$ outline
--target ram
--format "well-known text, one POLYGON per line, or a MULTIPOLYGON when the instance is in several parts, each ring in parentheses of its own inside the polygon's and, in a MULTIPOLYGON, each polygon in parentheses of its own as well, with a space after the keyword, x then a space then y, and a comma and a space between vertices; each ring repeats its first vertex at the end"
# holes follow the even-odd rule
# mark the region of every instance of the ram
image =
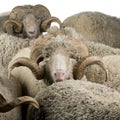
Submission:
MULTIPOLYGON (((103 62, 102 63, 100 58, 95 56, 88 56, 88 50, 85 44, 79 40, 75 39, 74 39, 63 34, 61 30, 59 29, 57 29, 56 34, 57 32, 59 33, 58 35, 52 34, 49 33, 49 34, 42 36, 41 36, 35 41, 33 46, 31 48, 31 54, 30 58, 26 57, 14 57, 17 59, 13 59, 8 66, 9 72, 15 79, 19 80, 23 83, 26 83, 24 84, 28 89, 28 91, 35 91, 33 90, 35 89, 30 89, 32 86, 32 82, 28 82, 33 80, 34 83, 36 77, 37 80, 44 79, 45 84, 48 85, 53 84, 51 83, 62 81, 68 79, 81 79, 84 75, 84 69, 88 66, 92 64, 96 64, 100 65, 105 71, 106 77, 107 80, 108 73, 106 67, 106 66, 103 62), (14 67, 20 67, 18 66, 23 66, 30 68, 30 69, 33 73, 35 77, 28 75, 27 72, 25 72, 22 70, 21 69, 19 73, 19 70, 14 67), (25 74, 21 74, 23 73, 27 73, 25 74)), ((33 94, 33 92, 31 92, 29 95, 33 94)), ((52 30, 55 28, 51 28, 52 30)), ((18 56, 20 56, 19 54, 18 52, 18 56)))
POLYGON ((63 23, 64 23, 64 26, 73 27, 77 32, 81 34, 89 40, 92 41, 101 43, 111 46, 111 47, 120 48, 120 19, 115 17, 111 16, 98 12, 81 12, 83 13, 79 13, 71 16, 65 19, 63 23))
POLYGON ((47 28, 49 28, 52 21, 57 21, 59 24, 60 20, 58 18, 54 17, 52 17, 49 11, 45 6, 39 4, 34 6, 30 5, 16 6, 15 9, 14 7, 10 13, 8 20, 5 21, 3 25, 3 31, 11 35, 20 36, 24 38, 25 37, 27 37, 31 39, 38 37, 41 33, 46 31, 47 28))

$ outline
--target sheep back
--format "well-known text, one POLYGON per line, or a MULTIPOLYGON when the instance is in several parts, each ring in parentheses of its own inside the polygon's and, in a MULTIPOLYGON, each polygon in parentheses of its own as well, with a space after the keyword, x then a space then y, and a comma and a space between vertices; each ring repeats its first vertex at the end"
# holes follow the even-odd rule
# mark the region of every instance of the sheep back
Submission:
POLYGON ((98 12, 81 12, 83 13, 79 13, 69 17, 65 19, 63 23, 64 23, 64 26, 67 26, 72 27, 78 32, 84 36, 88 39, 95 42, 99 42, 110 46, 120 48, 120 19, 98 12))
POLYGON ((36 119, 43 120, 41 119, 50 120, 60 120, 64 119, 75 120, 94 120, 99 119, 104 120, 108 119, 111 120, 120 119, 120 111, 119 113, 120 107, 120 103, 119 98, 120 100, 120 95, 118 92, 103 85, 98 84, 89 82, 74 80, 68 80, 70 81, 66 81, 52 84, 51 86, 47 87, 45 91, 41 92, 38 93, 36 97, 37 101, 39 101, 40 105, 41 106, 39 111, 36 110, 32 107, 29 108, 28 113, 28 117, 26 117, 30 120, 34 120, 36 119))

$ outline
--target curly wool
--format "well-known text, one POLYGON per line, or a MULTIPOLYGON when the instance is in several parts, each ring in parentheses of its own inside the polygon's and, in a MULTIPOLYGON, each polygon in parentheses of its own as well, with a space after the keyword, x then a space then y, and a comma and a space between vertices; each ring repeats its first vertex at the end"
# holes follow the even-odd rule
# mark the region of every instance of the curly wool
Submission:
POLYGON ((7 67, 8 64, 12 58, 20 49, 30 46, 30 40, 28 39, 24 39, 17 37, 9 35, 8 35, 5 33, 4 33, 0 35, 0 57, 1 55, 0 60, 0 64, 1 62, 2 66, 7 67))
POLYGON ((97 120, 95 119, 104 120, 113 120, 120 119, 120 95, 118 92, 103 85, 98 84, 84 81, 74 80, 68 80, 70 81, 58 82, 60 83, 55 83, 48 87, 42 92, 39 92, 36 97, 37 101, 39 101, 40 106, 41 106, 39 111, 35 109, 32 107, 29 108, 28 113, 27 120, 97 120))

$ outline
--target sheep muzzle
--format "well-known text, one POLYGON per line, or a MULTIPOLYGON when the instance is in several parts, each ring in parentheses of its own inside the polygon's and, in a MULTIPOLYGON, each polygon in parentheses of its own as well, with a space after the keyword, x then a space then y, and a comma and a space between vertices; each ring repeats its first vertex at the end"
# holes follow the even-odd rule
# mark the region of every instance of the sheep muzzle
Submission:
POLYGON ((62 81, 65 79, 65 74, 63 70, 59 69, 57 70, 56 71, 54 74, 56 83, 57 82, 62 81))

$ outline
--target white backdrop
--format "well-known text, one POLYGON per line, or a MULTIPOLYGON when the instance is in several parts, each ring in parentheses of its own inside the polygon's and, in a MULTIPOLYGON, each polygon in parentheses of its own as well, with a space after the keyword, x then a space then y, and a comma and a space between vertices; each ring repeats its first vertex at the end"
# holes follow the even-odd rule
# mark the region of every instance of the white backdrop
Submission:
POLYGON ((46 6, 50 11, 52 15, 58 17, 62 20, 63 20, 67 17, 80 12, 87 11, 97 11, 102 12, 106 14, 118 17, 120 17, 120 7, 119 0, 58 0, 60 1, 56 0, 1 0, 0 5, 0 13, 7 12, 7 11, 11 11, 13 7, 17 6, 18 5, 32 4, 33 5, 38 4, 42 4, 46 6))

